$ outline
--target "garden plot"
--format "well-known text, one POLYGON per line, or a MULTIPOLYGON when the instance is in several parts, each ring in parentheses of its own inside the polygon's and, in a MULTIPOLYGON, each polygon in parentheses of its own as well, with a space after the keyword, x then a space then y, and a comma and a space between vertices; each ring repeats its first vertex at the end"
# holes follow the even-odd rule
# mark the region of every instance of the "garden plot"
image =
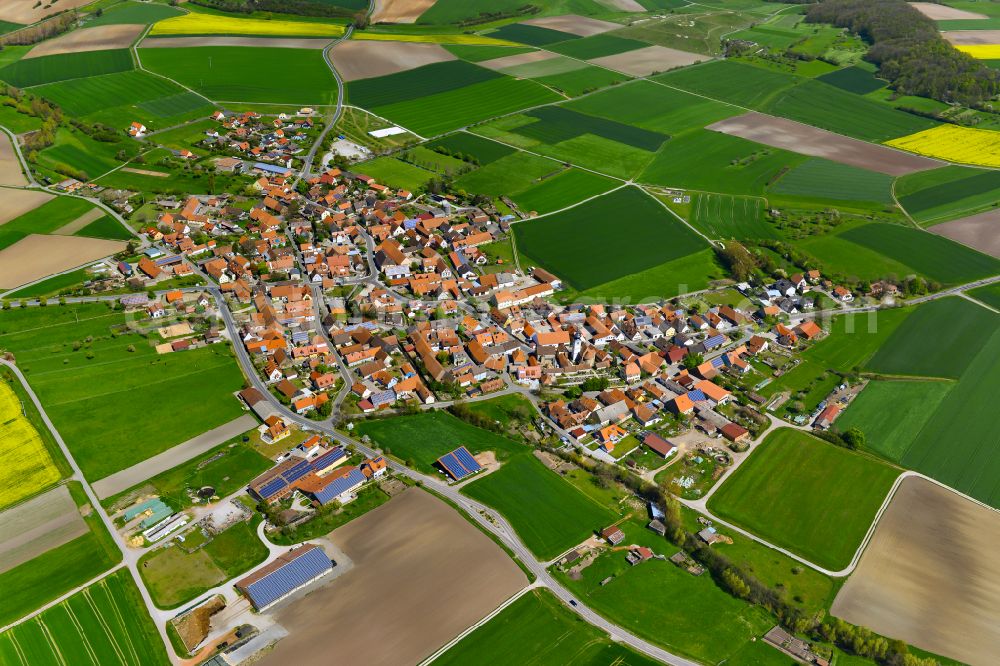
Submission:
POLYGON ((272 48, 323 49, 330 43, 331 38, 259 37, 224 36, 193 36, 189 37, 152 37, 144 39, 139 46, 143 48, 174 48, 197 47, 239 47, 272 48))
POLYGON ((418 18, 434 4, 436 0, 375 0, 373 13, 371 19, 371 23, 415 23, 418 18))
POLYGON ((6 133, 0 133, 0 185, 17 186, 25 186, 29 184, 24 174, 10 138, 6 133))
POLYGON ((3 206, 0 210, 0 225, 17 218, 35 209, 54 198, 51 194, 35 190, 25 190, 3 189, 2 193, 3 197, 3 206))
POLYGON ((531 25, 584 37, 592 36, 598 34, 621 28, 620 24, 574 15, 566 15, 535 18, 523 21, 522 24, 531 25))
POLYGON ((707 129, 743 138, 774 147, 780 148, 890 175, 899 176, 943 166, 937 160, 921 157, 847 137, 787 119, 754 112, 720 121, 708 126, 707 129))
POLYGON ((831 608, 831 613, 852 623, 869 627, 877 633, 906 641, 920 648, 971 664, 992 664, 1000 650, 1000 624, 994 621, 1000 612, 1000 571, 995 565, 995 553, 1000 545, 1000 515, 926 479, 908 478, 902 481, 881 519, 855 571, 838 594, 831 608))
POLYGON ((940 4, 929 2, 912 2, 910 5, 932 20, 963 20, 988 19, 989 17, 983 14, 959 9, 940 4))
POLYGON ((697 63, 710 58, 706 56, 657 45, 613 55, 596 58, 588 62, 633 76, 646 76, 697 63))
POLYGON ((55 11, 49 3, 44 4, 35 0, 5 0, 0 6, 0 21, 4 21, 22 24, 30 24, 38 21, 50 14, 60 11, 77 8, 88 3, 92 0, 62 0, 55 11))
POLYGON ((330 50, 329 57, 345 82, 393 74, 440 62, 456 60, 458 58, 437 44, 402 42, 387 42, 350 40, 341 43, 330 50))
POLYGON ((43 42, 29 51, 23 58, 28 59, 43 56, 124 48, 130 47, 143 31, 146 26, 130 24, 118 24, 79 29, 43 42))
POLYGON ((89 527, 82 517, 66 486, 62 485, 20 504, 0 514, 0 573, 5 572, 46 552, 89 532, 89 527))
POLYGON ((71 236, 56 236, 33 234, 0 251, 0 289, 11 289, 47 276, 81 266, 116 253, 125 248, 126 242, 71 236))
POLYGON ((940 224, 935 225, 928 228, 931 232, 945 237, 994 257, 1000 258, 1000 209, 994 209, 982 213, 940 224))

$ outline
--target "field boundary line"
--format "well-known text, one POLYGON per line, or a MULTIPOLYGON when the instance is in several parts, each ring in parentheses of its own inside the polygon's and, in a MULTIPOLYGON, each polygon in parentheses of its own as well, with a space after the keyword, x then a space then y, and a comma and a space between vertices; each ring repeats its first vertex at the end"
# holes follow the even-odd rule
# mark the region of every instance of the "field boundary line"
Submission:
POLYGON ((529 218, 510 221, 511 226, 521 223, 540 219, 570 210, 595 199, 601 197, 630 186, 628 182, 623 182, 622 184, 612 189, 602 193, 591 196, 585 199, 560 209, 529 218))
POLYGON ((49 645, 58 661, 64 666, 72 666, 68 664, 51 632, 40 616, 39 615, 37 622, 44 636, 47 638, 49 645))
POLYGON ((529 584, 502 603, 492 611, 475 623, 468 627, 428 657, 418 663, 418 666, 427 666, 436 660, 466 637, 487 623, 523 596, 536 588, 536 584, 529 584))
POLYGON ((186 86, 171 78, 145 68, 138 53, 138 46, 146 37, 154 25, 150 23, 139 39, 129 48, 132 54, 138 71, 143 71, 171 82, 189 92, 195 94, 214 106, 218 104, 199 92, 186 86))
POLYGON ((40 615, 47 610, 64 602, 69 598, 91 586, 99 583, 106 578, 126 566, 124 562, 120 562, 107 571, 69 591, 11 623, 4 626, 0 627, 0 633, 6 632, 40 615))
POLYGON ((959 296, 978 305, 987 309, 995 313, 1000 314, 1000 310, 999 310, 988 304, 973 297, 966 292, 963 291, 958 293, 959 296))
MULTIPOLYGON (((109 640, 112 644, 114 650, 124 664, 128 663, 122 650, 108 624, 106 619, 97 607, 88 588, 83 595, 109 640)), ((109 598, 111 598, 110 592, 108 592, 109 598)), ((105 591, 107 592, 106 586, 105 591)))
POLYGON ((721 246, 721 241, 711 239, 702 232, 694 227, 686 220, 674 211, 668 206, 658 197, 641 185, 636 186, 654 200, 662 207, 678 220, 705 240, 714 249, 718 242, 721 246))
POLYGON ((127 642, 129 650, 136 660, 135 664, 142 664, 140 659, 127 624, 115 597, 107 587, 107 581, 102 581, 111 602, 111 608, 118 621, 121 626, 127 642))
POLYGON ((87 635, 75 613, 72 608, 71 609, 67 603, 65 609, 67 613, 77 630, 83 640, 82 641, 86 650, 93 660, 95 664, 99 664, 100 662, 89 640, 87 640, 87 635))

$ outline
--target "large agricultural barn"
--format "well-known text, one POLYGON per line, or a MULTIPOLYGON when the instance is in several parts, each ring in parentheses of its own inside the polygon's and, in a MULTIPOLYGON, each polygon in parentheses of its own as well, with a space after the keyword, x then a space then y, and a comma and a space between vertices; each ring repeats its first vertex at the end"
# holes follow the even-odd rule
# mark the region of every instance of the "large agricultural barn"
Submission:
POLYGON ((276 560, 237 582, 235 587, 244 594, 258 611, 263 610, 331 571, 334 564, 321 548, 314 544, 308 544, 280 556, 276 560))

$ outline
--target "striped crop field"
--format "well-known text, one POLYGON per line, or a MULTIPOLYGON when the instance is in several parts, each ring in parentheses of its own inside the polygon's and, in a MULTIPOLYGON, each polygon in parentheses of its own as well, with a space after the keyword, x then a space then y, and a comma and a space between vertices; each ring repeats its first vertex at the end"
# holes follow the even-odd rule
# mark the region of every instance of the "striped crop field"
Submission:
POLYGON ((1000 167, 1000 132, 990 130, 971 128, 947 124, 888 141, 886 144, 906 151, 963 164, 992 167, 1000 167))
POLYGON ((0 509, 14 504, 57 482, 60 478, 60 474, 33 424, 24 416, 19 398, 9 386, 0 381, 0 509))
POLYGON ((170 663, 153 623, 146 613, 137 589, 126 569, 121 569, 25 622, 0 635, 0 663, 13 666, 59 665, 70 664, 75 666, 106 665, 165 666, 170 663))
POLYGON ((275 37, 338 37, 344 34, 344 26, 339 24, 312 22, 247 18, 238 18, 198 13, 190 13, 182 16, 172 17, 156 23, 150 32, 150 36, 237 35, 275 37))
POLYGON ((352 33, 352 39, 365 40, 428 43, 455 45, 500 46, 520 46, 519 44, 505 40, 474 34, 402 34, 376 33, 365 31, 352 33))

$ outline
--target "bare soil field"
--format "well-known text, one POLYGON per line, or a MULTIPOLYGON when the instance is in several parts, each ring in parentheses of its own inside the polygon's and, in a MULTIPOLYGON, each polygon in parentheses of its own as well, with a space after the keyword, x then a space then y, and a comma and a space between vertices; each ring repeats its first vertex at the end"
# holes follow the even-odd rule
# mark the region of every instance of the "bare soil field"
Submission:
POLYGON ((420 489, 411 488, 383 505, 331 533, 330 538, 353 562, 353 567, 330 585, 276 610, 276 620, 291 632, 260 660, 261 666, 282 666, 293 663, 320 663, 329 660, 330 646, 335 644, 338 655, 365 655, 361 661, 370 666, 416 664, 504 602, 528 583, 525 576, 500 548, 449 506, 420 489))
POLYGON ((3 199, 3 205, 0 209, 0 225, 18 217, 40 206, 54 197, 50 194, 35 190, 23 190, 7 189, 0 191, 3 199))
POLYGON ((235 47, 242 46, 266 48, 277 48, 322 49, 331 42, 333 38, 303 38, 216 36, 192 36, 190 37, 148 37, 139 44, 139 48, 175 48, 198 47, 235 47))
POLYGON ((602 4, 614 10, 629 12, 637 12, 639 13, 647 11, 644 7, 635 0, 597 0, 602 4))
POLYGON ((687 52, 662 46, 651 46, 614 55, 592 59, 588 62, 633 76, 648 76, 654 73, 661 72, 707 60, 709 56, 687 52))
POLYGON ((43 42, 31 49, 24 57, 25 59, 51 55, 111 49, 128 48, 139 36, 146 29, 144 25, 117 24, 78 29, 43 42))
POLYGON ((1000 209, 995 209, 967 217, 928 227, 928 231, 951 239, 989 255, 1000 258, 1000 209))
POLYGON ((25 186, 29 184, 27 179, 22 170, 10 138, 6 133, 0 133, 0 185, 21 186, 25 186))
POLYGON ((508 68, 550 60, 559 57, 557 54, 550 52, 540 50, 497 58, 477 63, 481 66, 496 70, 502 70, 508 68))
POLYGON ((0 513, 0 573, 7 571, 73 539, 88 532, 88 528, 66 486, 62 485, 0 513))
POLYGON ((969 30, 965 31, 946 31, 941 33, 946 40, 955 45, 985 45, 1000 44, 1000 30, 969 30))
POLYGON ((789 120, 755 112, 751 112, 710 124, 707 129, 744 138, 767 145, 807 155, 824 158, 837 162, 894 176, 899 176, 943 166, 939 161, 851 138, 789 120))
POLYGON ((125 248, 126 242, 77 237, 33 234, 0 251, 0 289, 11 289, 48 276, 81 266, 116 253, 125 248))
POLYGON ((105 215, 104 209, 95 207, 74 220, 56 230, 52 233, 60 235, 71 235, 83 228, 88 224, 96 220, 105 215))
POLYGON ((983 14, 959 9, 940 4, 928 2, 910 2, 911 6, 919 11, 932 20, 951 20, 974 19, 986 19, 990 17, 983 14))
POLYGON ((345 81, 350 81, 381 76, 407 70, 434 63, 457 59, 439 44, 356 40, 350 40, 340 43, 330 50, 329 56, 335 67, 345 81))
POLYGON ((121 171, 154 177, 166 178, 170 176, 170 173, 129 167, 123 167, 121 171))
POLYGON ((436 0, 375 0, 375 5, 371 21, 375 23, 413 23, 434 4, 436 0))
POLYGON ((620 24, 574 15, 565 15, 561 16, 555 16, 535 18, 523 21, 521 23, 550 29, 586 37, 622 28, 620 24))
POLYGON ((835 598, 831 613, 853 623, 869 627, 878 633, 907 641, 918 647, 977 666, 993 664, 1000 649, 1000 575, 995 554, 1000 546, 1000 514, 923 478, 912 477, 904 479, 882 517, 858 567, 835 598))
POLYGON ((47 3, 41 3, 36 0, 3 0, 0 4, 0 20, 23 24, 30 24, 49 16, 68 9, 76 8, 91 2, 91 0, 61 0, 57 6, 52 6, 47 3))

